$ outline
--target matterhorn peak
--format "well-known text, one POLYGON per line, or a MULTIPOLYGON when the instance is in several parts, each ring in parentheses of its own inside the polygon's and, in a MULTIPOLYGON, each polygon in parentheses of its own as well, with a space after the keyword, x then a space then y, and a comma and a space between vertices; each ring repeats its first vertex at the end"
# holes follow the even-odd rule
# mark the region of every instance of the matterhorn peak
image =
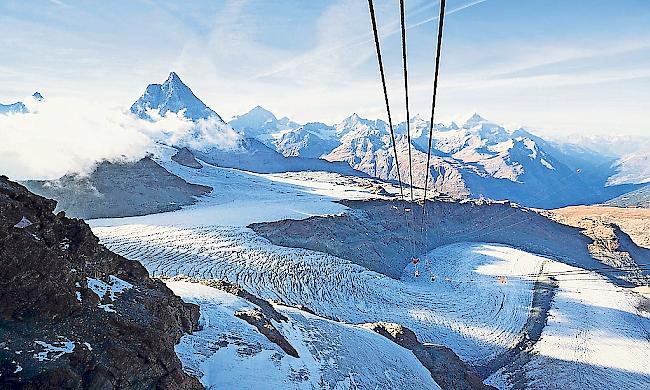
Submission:
POLYGON ((171 71, 168 77, 167 82, 172 81, 176 81, 181 82, 180 78, 176 72, 172 71, 171 71))
POLYGON ((177 113, 184 111, 184 115, 189 119, 195 121, 212 117, 216 117, 219 121, 222 121, 221 117, 215 112, 204 104, 200 99, 196 97, 189 87, 183 83, 178 75, 173 70, 163 84, 151 84, 146 88, 145 92, 131 107, 131 112, 143 119, 151 120, 147 110, 158 110, 160 115, 164 115, 168 112, 177 113))
POLYGON ((165 82, 163 83, 161 87, 163 91, 170 95, 175 93, 180 94, 193 94, 189 87, 185 84, 183 82, 180 78, 176 73, 172 71, 169 75, 165 82))

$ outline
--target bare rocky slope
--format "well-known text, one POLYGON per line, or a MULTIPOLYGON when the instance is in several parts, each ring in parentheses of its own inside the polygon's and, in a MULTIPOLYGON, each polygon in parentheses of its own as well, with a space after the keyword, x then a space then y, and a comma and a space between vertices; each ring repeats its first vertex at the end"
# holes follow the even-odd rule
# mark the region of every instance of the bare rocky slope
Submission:
POLYGON ((286 220, 274 222, 251 224, 250 228, 277 245, 309 249, 331 254, 394 278, 399 278, 404 268, 411 259, 403 254, 419 255, 437 247, 458 242, 488 242, 508 245, 556 259, 570 265, 597 270, 619 285, 630 285, 616 269, 607 267, 593 257, 589 250, 592 239, 586 236, 578 229, 554 221, 535 211, 510 204, 480 201, 450 202, 445 201, 427 202, 426 212, 423 216, 421 205, 394 201, 340 201, 351 209, 342 215, 313 217, 302 220, 286 220))
POLYGON ((650 209, 638 208, 625 208, 601 206, 572 206, 563 208, 551 210, 548 213, 551 217, 564 224, 581 228, 590 230, 606 228, 605 230, 595 231, 591 234, 586 235, 606 239, 613 237, 610 230, 617 226, 626 234, 630 236, 631 240, 637 245, 650 250, 650 213, 650 209))
POLYGON ((608 201, 605 204, 609 206, 622 207, 629 207, 650 208, 650 185, 647 185, 639 189, 626 193, 608 201))
POLYGON ((26 188, 0 176, 0 308, 0 388, 33 389, 154 389, 198 389, 203 387, 196 379, 184 373, 173 348, 182 335, 198 328, 198 306, 185 303, 161 282, 150 278, 142 265, 111 252, 100 244, 87 225, 81 220, 67 218, 63 213, 52 214, 57 202, 30 193, 26 188))
MULTIPOLYGON (((642 208, 626 208, 595 206, 575 206, 552 210, 546 213, 550 217, 564 224, 582 229, 583 233, 593 241, 588 247, 592 256, 609 265, 617 267, 632 268, 641 265, 645 270, 650 262, 650 238, 648 234, 650 227, 650 210, 642 208)), ((648 271, 636 272, 635 276, 641 284, 650 281, 648 271)))
POLYGON ((56 200, 58 204, 57 211, 62 210, 72 217, 85 219, 142 215, 177 210, 182 206, 196 203, 196 197, 210 192, 212 188, 187 182, 164 169, 148 156, 136 162, 120 163, 102 162, 88 175, 67 175, 57 180, 39 181, 28 181, 23 184, 32 192, 56 200))

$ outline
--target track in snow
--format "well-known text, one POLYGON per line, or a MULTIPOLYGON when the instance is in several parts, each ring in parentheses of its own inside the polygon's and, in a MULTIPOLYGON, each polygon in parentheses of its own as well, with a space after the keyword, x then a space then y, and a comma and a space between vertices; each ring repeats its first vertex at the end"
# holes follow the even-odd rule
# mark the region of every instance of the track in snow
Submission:
MULTIPOLYGON (((650 313, 639 310, 640 295, 625 288, 617 287, 601 275, 591 272, 584 274, 555 274, 557 287, 546 325, 539 340, 521 360, 493 375, 487 382, 496 385, 501 383, 503 388, 526 389, 568 388, 575 389, 650 389, 650 313)), ((544 271, 549 273, 578 271, 580 269, 556 262, 549 262, 544 271)))

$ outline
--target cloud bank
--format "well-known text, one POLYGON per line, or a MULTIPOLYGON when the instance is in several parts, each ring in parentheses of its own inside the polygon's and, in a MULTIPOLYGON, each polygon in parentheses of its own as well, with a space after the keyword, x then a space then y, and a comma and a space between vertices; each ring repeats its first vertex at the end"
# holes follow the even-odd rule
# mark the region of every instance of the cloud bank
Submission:
POLYGON ((199 149, 209 147, 232 148, 236 146, 239 135, 227 125, 222 124, 214 118, 193 123, 180 113, 161 116, 153 112, 154 122, 142 120, 121 109, 112 108, 78 99, 47 99, 41 103, 26 98, 30 112, 26 114, 0 115, 0 173, 16 180, 39 179, 54 179, 69 173, 88 173, 100 161, 134 161, 144 157, 159 141, 169 145, 188 146, 199 149))

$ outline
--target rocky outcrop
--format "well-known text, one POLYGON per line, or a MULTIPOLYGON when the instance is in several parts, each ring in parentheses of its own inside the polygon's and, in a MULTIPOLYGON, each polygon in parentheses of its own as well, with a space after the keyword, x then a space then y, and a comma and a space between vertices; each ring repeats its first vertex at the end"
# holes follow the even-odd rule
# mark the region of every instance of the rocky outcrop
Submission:
POLYGON ((202 387, 198 380, 184 373, 173 348, 183 334, 194 331, 198 325, 198 306, 184 303, 160 281, 151 279, 143 266, 113 253, 100 245, 88 226, 81 220, 67 218, 64 213, 52 214, 57 202, 32 194, 26 189, 2 176, 0 180, 0 356, 0 388, 37 389, 61 388, 70 389, 90 388, 95 389, 197 389, 202 387))
POLYGON ((146 157, 136 162, 120 163, 102 162, 88 175, 67 175, 57 180, 39 181, 28 181, 24 183, 31 192, 57 200, 59 209, 71 216, 86 219, 133 216, 178 210, 181 206, 193 204, 197 201, 196 197, 212 191, 210 187, 190 183, 169 172, 150 158, 146 157))
POLYGON ((265 315, 260 309, 250 309, 248 310, 242 310, 235 312, 235 316, 243 320, 256 327, 260 333, 261 333, 271 341, 280 347, 287 354, 296 358, 299 358, 298 352, 294 348, 265 315))
POLYGON ((330 216, 316 216, 300 220, 287 220, 250 224, 250 228, 276 245, 304 248, 326 253, 349 260, 354 263, 396 279, 400 278, 404 268, 410 260, 410 254, 426 253, 438 247, 459 242, 487 242, 508 245, 552 258, 570 265, 597 270, 615 283, 627 286, 634 286, 620 279, 620 272, 614 268, 608 269, 600 262, 593 258, 588 249, 591 240, 575 228, 558 223, 535 211, 504 202, 478 201, 451 202, 447 201, 429 201, 423 214, 422 204, 385 200, 359 201, 339 201, 350 209, 346 213, 330 216))
POLYGON ((639 208, 623 208, 596 206, 576 206, 553 210, 546 212, 548 217, 564 224, 582 229, 582 233, 593 241, 587 246, 593 257, 605 264, 620 269, 627 271, 620 276, 638 285, 646 285, 650 280, 650 271, 644 265, 650 263, 650 236, 646 233, 650 227, 650 210, 639 208))
POLYGON ((442 389, 465 390, 485 390, 494 389, 493 387, 485 385, 477 374, 473 373, 451 349, 440 345, 425 345, 419 342, 414 332, 407 328, 399 324, 380 322, 365 324, 363 326, 389 339, 399 345, 407 349, 411 350, 418 359, 430 372, 432 377, 442 389))
POLYGON ((291 356, 298 358, 298 353, 295 349, 273 324, 272 321, 279 322, 287 322, 288 318, 284 315, 276 310, 271 303, 252 294, 238 285, 223 280, 213 279, 202 279, 184 276, 177 276, 168 280, 177 280, 198 283, 220 290, 244 299, 257 307, 252 309, 242 310, 235 312, 235 316, 247 322, 253 326, 270 341, 276 344, 286 353, 291 356))
POLYGON ((278 322, 285 322, 288 320, 286 316, 280 313, 267 301, 252 294, 238 285, 223 280, 188 278, 186 277, 181 280, 187 280, 198 283, 221 290, 236 296, 242 298, 255 305, 258 306, 265 316, 278 322))
POLYGON ((182 147, 170 158, 179 164, 190 168, 199 169, 203 167, 196 159, 190 150, 186 147, 182 147))

